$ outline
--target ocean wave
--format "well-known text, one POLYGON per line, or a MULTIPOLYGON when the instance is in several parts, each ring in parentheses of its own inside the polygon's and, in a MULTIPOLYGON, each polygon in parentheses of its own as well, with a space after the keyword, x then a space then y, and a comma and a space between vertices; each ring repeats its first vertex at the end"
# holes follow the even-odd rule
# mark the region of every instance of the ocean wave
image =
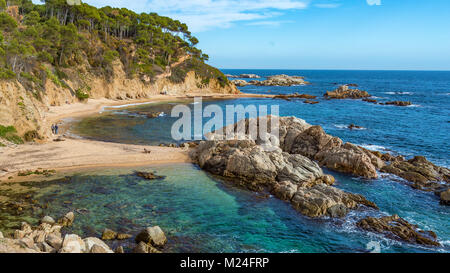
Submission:
POLYGON ((369 150, 382 152, 389 151, 390 151, 389 149, 385 147, 380 145, 366 144, 360 144, 362 145, 358 145, 364 148, 369 150))
POLYGON ((384 92, 384 94, 393 95, 412 95, 415 93, 411 92, 384 92))
POLYGON ((109 109, 117 109, 129 107, 143 105, 156 103, 154 102, 144 102, 142 103, 134 103, 121 105, 111 106, 103 106, 99 112, 99 113, 103 113, 103 112, 108 110, 109 109))
MULTIPOLYGON (((333 126, 339 129, 350 129, 349 126, 350 125, 340 124, 333 124, 333 126)), ((368 129, 363 127, 361 128, 354 128, 351 130, 366 130, 368 129)))

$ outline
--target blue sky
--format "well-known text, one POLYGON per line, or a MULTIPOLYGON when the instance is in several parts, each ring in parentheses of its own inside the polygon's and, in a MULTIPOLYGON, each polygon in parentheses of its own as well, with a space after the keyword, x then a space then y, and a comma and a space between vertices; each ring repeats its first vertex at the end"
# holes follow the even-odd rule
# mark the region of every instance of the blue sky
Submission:
POLYGON ((154 12, 175 18, 187 23, 191 30, 200 40, 199 47, 210 56, 210 64, 222 68, 337 69, 396 69, 419 70, 450 70, 450 1, 446 0, 264 0, 154 0, 141 1, 120 0, 85 0, 84 2, 100 7, 106 5, 129 8, 139 12, 154 12))

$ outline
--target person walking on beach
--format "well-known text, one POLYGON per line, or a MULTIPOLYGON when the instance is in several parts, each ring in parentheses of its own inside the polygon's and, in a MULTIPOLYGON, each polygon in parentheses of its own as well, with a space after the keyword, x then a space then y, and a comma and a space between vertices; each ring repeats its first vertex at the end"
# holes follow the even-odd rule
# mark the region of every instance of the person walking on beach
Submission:
POLYGON ((52 134, 55 134, 55 126, 53 123, 51 126, 52 134))
POLYGON ((55 135, 58 135, 58 128, 59 130, 58 124, 55 124, 55 135))

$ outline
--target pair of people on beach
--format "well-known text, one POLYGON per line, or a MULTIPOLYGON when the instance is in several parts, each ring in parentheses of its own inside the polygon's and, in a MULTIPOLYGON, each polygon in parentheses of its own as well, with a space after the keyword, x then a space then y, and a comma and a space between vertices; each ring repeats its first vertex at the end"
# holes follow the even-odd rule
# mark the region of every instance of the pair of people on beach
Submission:
POLYGON ((56 135, 58 134, 58 130, 59 128, 58 124, 52 124, 51 129, 52 129, 52 133, 56 135))

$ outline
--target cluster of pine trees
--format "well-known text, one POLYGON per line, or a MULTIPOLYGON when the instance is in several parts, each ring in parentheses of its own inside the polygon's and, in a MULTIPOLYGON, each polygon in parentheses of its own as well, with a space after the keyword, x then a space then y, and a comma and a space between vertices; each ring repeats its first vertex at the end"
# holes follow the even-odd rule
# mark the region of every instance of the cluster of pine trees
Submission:
POLYGON ((118 59, 122 62, 129 77, 147 75, 151 78, 184 55, 189 54, 198 62, 203 63, 209 57, 196 47, 198 41, 188 29, 187 25, 167 17, 160 16, 155 13, 145 13, 139 14, 124 8, 115 8, 109 7, 97 8, 84 3, 73 5, 78 1, 70 0, 43 0, 41 5, 33 4, 31 0, 0 0, 0 78, 26 80, 42 83, 43 77, 50 74, 43 67, 44 62, 50 64, 55 68, 74 67, 88 63, 90 72, 101 73, 107 76, 112 76, 112 62, 118 59))

